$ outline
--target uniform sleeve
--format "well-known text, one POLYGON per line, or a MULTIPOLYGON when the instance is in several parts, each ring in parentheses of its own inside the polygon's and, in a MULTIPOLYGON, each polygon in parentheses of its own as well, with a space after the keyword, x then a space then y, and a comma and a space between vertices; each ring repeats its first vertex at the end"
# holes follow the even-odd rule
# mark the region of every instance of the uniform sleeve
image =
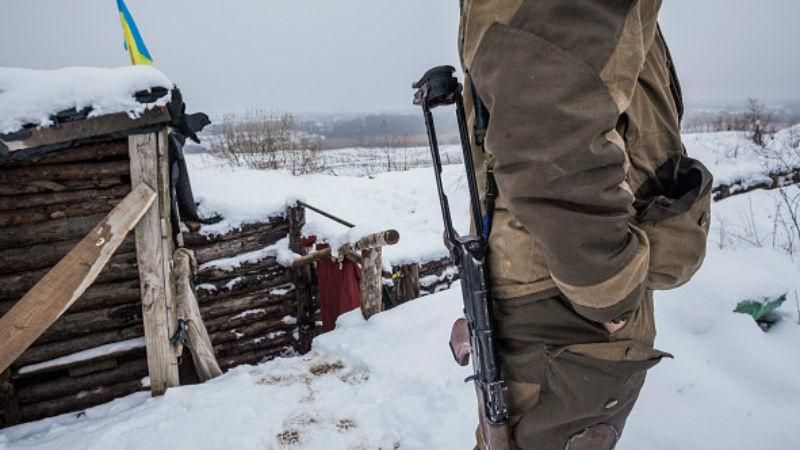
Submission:
POLYGON ((485 140, 486 149, 496 158, 495 173, 499 189, 514 216, 542 243, 553 280, 581 316, 597 322, 606 322, 634 310, 643 297, 649 264, 649 245, 646 235, 631 223, 634 197, 625 180, 629 163, 625 142, 618 131, 623 113, 630 103, 646 54, 646 40, 638 0, 524 0, 515 15, 507 23, 495 22, 481 37, 469 71, 478 93, 489 110, 491 117, 485 140))

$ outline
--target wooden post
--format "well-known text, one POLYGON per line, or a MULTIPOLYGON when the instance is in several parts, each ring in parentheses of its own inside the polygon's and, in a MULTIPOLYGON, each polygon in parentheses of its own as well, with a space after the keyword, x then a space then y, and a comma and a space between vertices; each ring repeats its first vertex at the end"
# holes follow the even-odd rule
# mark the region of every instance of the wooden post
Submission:
POLYGON ((167 253, 164 241, 170 234, 168 217, 163 221, 164 202, 169 202, 169 197, 163 194, 170 192, 168 186, 164 186, 164 173, 159 170, 165 170, 161 155, 165 150, 158 149, 167 141, 160 135, 167 132, 163 129, 161 132, 135 135, 129 137, 130 172, 132 184, 145 183, 159 194, 158 206, 149 209, 135 230, 137 255, 142 301, 143 317, 151 390, 153 395, 162 395, 168 387, 179 385, 179 376, 177 358, 170 341, 171 336, 170 331, 175 326, 169 322, 175 317, 171 314, 173 297, 171 291, 171 271, 169 264, 171 254, 167 253))
POLYGON ((419 265, 415 263, 400 266, 397 271, 399 281, 395 282, 395 302, 397 305, 419 297, 420 295, 419 272, 419 265))
MULTIPOLYGON (((294 283, 297 296, 297 318, 299 338, 297 344, 297 351, 302 354, 310 351, 315 329, 314 306, 311 288, 311 269, 309 265, 301 265, 292 269, 294 283)), ((290 249, 297 254, 305 255, 306 251, 301 242, 302 227, 305 223, 305 209, 301 206, 296 206, 288 209, 290 249)))
POLYGON ((4 371, 76 301, 95 280, 130 231, 151 207, 155 198, 154 191, 145 185, 139 185, 97 225, 0 319, 0 371, 4 371))
POLYGON ((365 319, 368 319, 375 314, 379 313, 382 309, 382 247, 374 247, 362 251, 361 275, 361 282, 360 286, 361 296, 361 308, 365 319))

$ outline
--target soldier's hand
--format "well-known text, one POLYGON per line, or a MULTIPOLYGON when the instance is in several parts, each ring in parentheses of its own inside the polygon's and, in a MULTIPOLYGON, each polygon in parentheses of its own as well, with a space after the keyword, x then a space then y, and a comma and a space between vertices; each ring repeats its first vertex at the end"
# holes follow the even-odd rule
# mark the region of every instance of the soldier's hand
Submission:
POLYGON ((619 330, 626 324, 626 320, 619 320, 617 321, 611 321, 603 323, 603 325, 607 330, 612 335, 619 330))

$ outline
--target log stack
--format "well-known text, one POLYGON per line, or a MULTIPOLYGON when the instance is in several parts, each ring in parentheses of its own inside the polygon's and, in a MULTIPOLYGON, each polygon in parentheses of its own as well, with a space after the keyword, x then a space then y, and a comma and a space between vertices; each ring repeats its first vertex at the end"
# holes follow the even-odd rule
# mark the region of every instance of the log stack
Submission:
POLYGON ((282 355, 293 354, 303 351, 300 338, 300 316, 311 302, 309 280, 298 277, 297 271, 281 266, 272 252, 263 251, 293 233, 297 235, 304 222, 302 210, 289 210, 287 217, 274 217, 262 223, 248 224, 221 235, 205 235, 202 229, 184 234, 185 245, 194 250, 199 267, 195 283, 200 310, 221 368, 225 370, 243 364, 254 364, 282 355), (290 219, 299 215, 300 221, 290 219))
POLYGON ((420 263, 419 272, 420 296, 426 296, 450 288, 453 282, 459 279, 459 273, 449 257, 445 257, 440 259, 428 261, 420 263))

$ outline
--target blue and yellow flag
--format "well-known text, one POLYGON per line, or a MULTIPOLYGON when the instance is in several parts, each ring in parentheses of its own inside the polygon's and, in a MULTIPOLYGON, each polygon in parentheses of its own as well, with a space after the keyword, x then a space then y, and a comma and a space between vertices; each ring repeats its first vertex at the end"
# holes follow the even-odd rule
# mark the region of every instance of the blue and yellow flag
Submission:
POLYGON ((132 65, 151 65, 153 60, 129 11, 123 0, 117 0, 117 3, 122 23, 124 38, 124 47, 129 53, 132 65))

